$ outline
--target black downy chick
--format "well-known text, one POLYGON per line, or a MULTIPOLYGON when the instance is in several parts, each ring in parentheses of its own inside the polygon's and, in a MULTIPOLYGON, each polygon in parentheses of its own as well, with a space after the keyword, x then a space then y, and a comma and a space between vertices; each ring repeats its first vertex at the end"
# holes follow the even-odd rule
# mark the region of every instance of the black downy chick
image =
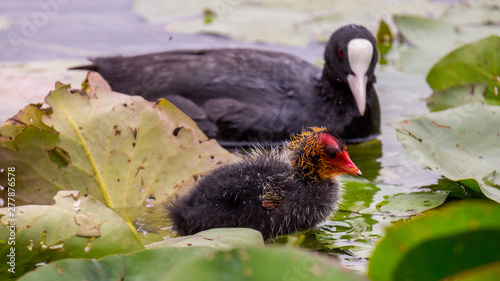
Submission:
POLYGON ((208 229, 222 227, 246 227, 259 230, 265 239, 313 228, 333 214, 340 197, 340 187, 334 176, 341 174, 361 175, 360 171, 350 159, 344 144, 326 129, 312 127, 294 137, 282 153, 275 149, 268 151, 257 149, 237 162, 218 168, 201 179, 191 192, 168 206, 169 217, 173 223, 173 228, 179 235, 190 235, 208 229))

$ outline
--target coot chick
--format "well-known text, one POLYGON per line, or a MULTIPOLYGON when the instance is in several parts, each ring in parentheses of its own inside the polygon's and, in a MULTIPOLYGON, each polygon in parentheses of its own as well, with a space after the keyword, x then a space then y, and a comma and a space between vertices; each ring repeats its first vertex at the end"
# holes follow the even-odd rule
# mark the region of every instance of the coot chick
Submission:
POLYGON ((350 144, 375 138, 380 133, 380 111, 378 99, 373 85, 375 81, 374 71, 378 58, 375 38, 365 27, 348 24, 332 34, 324 53, 325 64, 323 70, 297 57, 284 53, 250 49, 229 49, 183 50, 129 57, 92 58, 93 65, 73 68, 98 71, 109 83, 115 91, 133 95, 140 95, 151 101, 164 97, 190 116, 210 138, 216 138, 224 146, 245 144, 283 142, 292 134, 298 133, 304 128, 310 126, 324 126, 350 144))
POLYGON ((340 174, 361 175, 360 171, 350 159, 344 144, 325 128, 312 127, 293 138, 284 151, 280 152, 276 149, 268 151, 257 149, 237 162, 216 169, 201 179, 195 187, 185 196, 170 204, 167 208, 175 231, 181 235, 190 235, 208 229, 222 227, 246 227, 259 230, 265 239, 313 228, 331 215, 340 199, 340 190, 338 182, 333 178, 340 174))

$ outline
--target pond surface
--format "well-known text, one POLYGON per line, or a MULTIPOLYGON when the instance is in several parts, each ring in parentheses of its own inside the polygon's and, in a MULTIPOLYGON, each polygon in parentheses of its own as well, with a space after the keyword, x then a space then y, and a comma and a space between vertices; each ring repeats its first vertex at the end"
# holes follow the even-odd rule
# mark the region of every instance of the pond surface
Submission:
MULTIPOLYGON (((450 189, 458 197, 466 195, 459 185, 442 179, 440 175, 408 159, 396 137, 392 124, 415 117, 428 111, 424 99, 432 92, 425 80, 425 73, 411 74, 401 71, 399 66, 399 47, 397 44, 389 54, 389 64, 377 66, 377 88, 382 111, 382 134, 377 140, 347 147, 352 159, 363 172, 362 178, 344 177, 340 180, 344 183, 344 200, 338 213, 318 229, 294 236, 278 238, 276 242, 297 244, 339 257, 342 263, 355 270, 365 271, 368 258, 387 227, 396 221, 408 219, 443 203, 450 189)), ((162 24, 146 22, 132 10, 134 1, 65 1, 45 24, 38 26, 31 36, 23 35, 23 29, 34 14, 43 10, 36 1, 3 0, 0 4, 0 35, 16 34, 25 36, 22 44, 14 44, 9 40, 0 40, 0 80, 6 81, 14 70, 33 80, 33 73, 41 73, 50 68, 51 76, 35 79, 47 81, 33 84, 33 91, 41 92, 39 96, 27 98, 22 96, 23 101, 40 101, 55 81, 65 78, 71 80, 77 77, 81 80, 82 73, 69 73, 65 68, 81 63, 89 56, 130 55, 176 49, 227 47, 249 47, 288 52, 314 63, 322 59, 323 45, 314 41, 302 47, 235 41, 217 35, 199 34, 191 35, 170 31, 162 24), (25 65, 37 65, 36 70, 25 65), (39 61, 50 61, 46 64, 39 61)), ((19 96, 14 87, 0 88, 0 96, 2 103, 0 122, 16 113, 19 107, 8 103, 19 96)), ((197 12, 186 20, 202 20, 201 13, 197 12)))

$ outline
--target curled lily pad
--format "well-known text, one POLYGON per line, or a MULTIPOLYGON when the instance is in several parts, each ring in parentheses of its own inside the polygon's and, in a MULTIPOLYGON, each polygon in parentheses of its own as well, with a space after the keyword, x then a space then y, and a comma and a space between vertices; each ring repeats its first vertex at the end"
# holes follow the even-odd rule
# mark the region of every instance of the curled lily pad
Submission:
MULTIPOLYGON (((69 85, 58 84, 45 100, 51 109, 43 109, 38 105, 30 105, 0 127, 0 167, 16 167, 16 199, 18 204, 24 203, 49 204, 58 190, 78 190, 83 195, 90 194, 111 208, 117 211, 130 223, 136 217, 130 208, 145 207, 150 208, 169 199, 184 187, 192 186, 197 178, 218 165, 235 158, 230 153, 220 147, 217 142, 206 137, 192 120, 166 100, 160 100, 156 103, 145 101, 142 97, 119 94, 111 91, 109 86, 97 73, 90 73, 84 89, 76 91, 69 90, 69 85)), ((6 186, 6 173, 0 173, 0 185, 6 186)))
POLYGON ((402 144, 409 158, 419 163, 426 165, 433 170, 440 173, 447 178, 455 181, 459 181, 466 186, 484 194, 491 199, 500 202, 500 190, 487 184, 483 179, 494 171, 500 171, 500 151, 497 146, 500 141, 500 107, 478 104, 474 103, 439 112, 425 114, 415 119, 401 122, 395 126, 398 139, 402 144))
MULTIPOLYGON (((91 196, 83 196, 77 191, 60 191, 54 198, 56 203, 52 205, 29 205, 16 207, 17 211, 13 215, 10 208, 4 208, 0 209, 1 222, 0 227, 2 233, 6 232, 11 219, 15 219, 15 242, 16 256, 16 276, 19 277, 27 271, 34 269, 36 264, 52 262, 63 258, 99 258, 107 255, 121 253, 128 253, 144 249, 144 247, 134 231, 121 217, 91 196)), ((1 256, 6 256, 11 246, 5 244, 0 250, 1 256)), ((0 273, 5 274, 8 267, 7 263, 1 263, 0 268, 0 273)))

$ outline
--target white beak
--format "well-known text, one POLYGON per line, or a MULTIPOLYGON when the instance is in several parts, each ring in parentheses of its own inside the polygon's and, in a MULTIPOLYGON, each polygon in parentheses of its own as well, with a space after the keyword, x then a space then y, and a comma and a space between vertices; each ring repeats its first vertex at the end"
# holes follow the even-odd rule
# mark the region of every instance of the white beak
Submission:
POLYGON ((360 115, 364 116, 366 105, 366 90, 367 78, 366 74, 370 65, 373 55, 373 45, 366 39, 356 38, 349 41, 347 48, 347 52, 349 63, 354 75, 350 74, 347 77, 350 88, 356 102, 360 115))

